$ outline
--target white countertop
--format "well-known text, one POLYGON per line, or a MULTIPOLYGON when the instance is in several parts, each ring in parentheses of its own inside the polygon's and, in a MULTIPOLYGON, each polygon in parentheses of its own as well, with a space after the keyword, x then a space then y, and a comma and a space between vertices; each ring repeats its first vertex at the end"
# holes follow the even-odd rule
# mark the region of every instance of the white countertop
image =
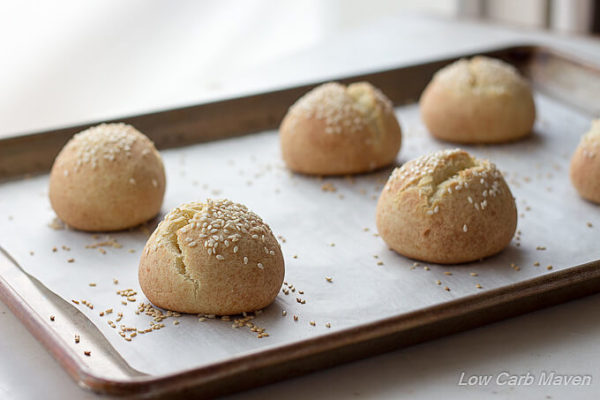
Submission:
MULTIPOLYGON (((530 42, 549 44, 600 64, 600 40, 577 38, 413 15, 390 17, 341 32, 315 34, 309 24, 305 36, 283 35, 292 44, 288 46, 271 33, 282 29, 297 30, 304 27, 293 20, 274 23, 255 22, 251 30, 262 30, 268 38, 239 29, 223 39, 221 47, 209 45, 186 7, 202 8, 188 4, 175 12, 155 2, 152 7, 130 6, 127 18, 106 7, 84 18, 74 10, 68 15, 52 18, 52 10, 37 9, 32 19, 38 30, 25 34, 30 27, 26 25, 15 31, 6 13, 0 19, 0 53, 14 55, 0 63, 0 135, 53 127, 164 108, 358 72, 375 70, 499 45, 530 42), (49 25, 73 22, 72 30, 45 30, 49 25), (112 21, 104 33, 97 33, 106 20, 112 21), (169 20, 160 17, 169 10, 169 20), (235 51, 250 46, 251 50, 235 51)), ((382 398, 458 398, 473 399, 492 398, 584 399, 600 397, 600 319, 596 317, 600 304, 600 294, 438 340, 238 394, 232 398, 382 398), (505 382, 509 374, 538 376, 553 371, 560 374, 592 375, 590 386, 553 386, 496 384, 505 382), (490 385, 460 386, 463 371, 462 383, 473 375, 493 376, 490 385)), ((94 394, 81 390, 1 302, 0 305, 0 399, 32 399, 99 398, 94 394)), ((254 16, 249 8, 241 7, 231 17, 232 24, 254 16)), ((227 36, 230 28, 207 27, 227 36)))

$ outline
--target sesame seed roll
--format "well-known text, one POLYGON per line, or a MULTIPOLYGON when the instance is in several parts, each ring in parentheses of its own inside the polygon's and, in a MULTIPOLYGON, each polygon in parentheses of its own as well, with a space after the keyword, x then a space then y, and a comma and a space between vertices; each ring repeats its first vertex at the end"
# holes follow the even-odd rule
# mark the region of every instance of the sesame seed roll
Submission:
POLYGON ((181 205, 167 214, 148 240, 142 255, 139 267, 139 281, 144 294, 156 306, 179 312, 227 315, 258 310, 272 303, 281 288, 284 275, 284 261, 280 247, 269 226, 257 215, 243 205, 226 200, 209 200, 205 202, 194 202, 181 205))
POLYGON ((423 261, 447 264, 470 262, 498 253, 509 244, 515 232, 517 221, 517 211, 513 196, 501 173, 489 161, 475 158, 462 149, 437 151, 415 159, 394 170, 382 191, 376 208, 376 222, 380 235, 390 248, 405 256, 423 261))
POLYGON ((156 216, 160 210, 165 190, 166 178, 162 160, 152 141, 133 127, 122 123, 96 125, 77 134, 64 146, 56 158, 50 174, 49 195, 52 206, 58 217, 69 226, 86 231, 112 231, 126 229, 140 224, 156 216))
POLYGON ((393 163, 400 148, 402 133, 391 103, 381 91, 365 81, 346 86, 336 83, 327 83, 313 89, 291 106, 280 126, 280 135, 282 155, 287 167, 294 171, 307 174, 334 175, 367 172, 393 163))

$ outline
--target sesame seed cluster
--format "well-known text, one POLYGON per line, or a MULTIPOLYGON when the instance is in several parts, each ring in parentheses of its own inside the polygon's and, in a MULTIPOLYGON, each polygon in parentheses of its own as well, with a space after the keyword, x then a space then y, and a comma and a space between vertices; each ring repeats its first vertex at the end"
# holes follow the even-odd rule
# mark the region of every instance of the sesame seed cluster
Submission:
MULTIPOLYGON (((239 253, 238 242, 242 239, 250 240, 254 245, 262 246, 265 256, 275 256, 275 250, 269 247, 266 239, 267 235, 272 235, 270 227, 256 214, 243 205, 225 199, 219 200, 208 199, 206 203, 194 202, 185 204, 171 211, 160 224, 157 232, 164 232, 154 246, 154 251, 162 246, 175 244, 177 232, 184 234, 193 233, 187 236, 183 243, 176 243, 177 246, 186 246, 190 248, 203 247, 208 255, 214 257, 220 261, 225 261, 228 255, 239 253)), ((243 265, 250 262, 248 255, 242 255, 243 265)), ((260 269, 265 268, 261 262, 257 262, 256 266, 260 269)), ((150 252, 149 247, 145 251, 150 252)))
MULTIPOLYGON (((369 113, 365 113, 365 107, 361 105, 353 89, 366 84, 360 83, 354 84, 347 87, 336 82, 332 82, 320 86, 312 90, 299 99, 295 104, 290 107, 290 111, 297 116, 305 118, 314 118, 324 121, 326 126, 325 131, 326 134, 341 134, 345 132, 355 133, 364 129, 368 126, 369 113)), ((391 102, 377 89, 369 85, 369 88, 375 97, 377 105, 383 107, 387 111, 391 111, 392 107, 391 102)))
POLYGON ((447 81, 456 87, 467 88, 477 91, 499 94, 508 93, 508 87, 517 84, 526 84, 524 80, 515 68, 511 65, 495 59, 484 57, 474 57, 471 59, 462 59, 442 69, 436 73, 435 79, 447 81))
MULTIPOLYGON (((71 142, 71 146, 75 146, 76 158, 75 171, 77 171, 84 165, 88 164, 95 170, 101 160, 115 161, 122 153, 127 157, 131 157, 131 149, 140 134, 134 127, 123 123, 112 123, 110 124, 101 124, 87 129, 75 135, 71 142)), ((64 175, 68 175, 67 171, 64 175)))

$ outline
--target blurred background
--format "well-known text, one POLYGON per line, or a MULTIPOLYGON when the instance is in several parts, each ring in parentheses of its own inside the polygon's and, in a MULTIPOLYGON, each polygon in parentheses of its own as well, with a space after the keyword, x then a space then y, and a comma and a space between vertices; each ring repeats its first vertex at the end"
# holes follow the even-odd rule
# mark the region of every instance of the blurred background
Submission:
POLYGON ((59 0, 48 1, 0 1, 0 136, 97 120, 188 104, 305 82, 398 65, 409 58, 415 62, 432 56, 431 47, 440 57, 440 47, 450 54, 499 44, 543 40, 539 32, 553 32, 568 39, 570 35, 595 35, 600 29, 600 6, 593 0, 342 0, 164 1, 160 0, 98 1, 59 0))

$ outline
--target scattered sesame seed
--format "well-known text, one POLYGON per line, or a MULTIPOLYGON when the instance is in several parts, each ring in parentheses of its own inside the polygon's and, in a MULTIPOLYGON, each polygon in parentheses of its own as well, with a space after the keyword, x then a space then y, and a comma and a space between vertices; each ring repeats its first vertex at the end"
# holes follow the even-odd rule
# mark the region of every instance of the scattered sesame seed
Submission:
POLYGON ((316 325, 315 321, 310 321, 310 325, 312 326, 316 326, 316 325))
POLYGON ((296 315, 294 315, 293 318, 294 321, 298 321, 298 316, 296 315))
POLYGON ((544 246, 538 246, 537 245, 536 250, 540 250, 541 251, 546 250, 546 247, 544 246))
POLYGON ((545 268, 548 270, 552 270, 553 268, 553 266, 551 265, 549 265, 545 268))
POLYGON ((79 305, 80 304, 79 301, 72 299, 71 301, 75 304, 79 305))
POLYGON ((84 351, 84 355, 89 357, 90 355, 91 357, 91 351, 84 351))
POLYGON ((287 315, 287 311, 286 310, 282 310, 282 316, 286 316, 287 315))
POLYGON ((483 287, 479 284, 480 283, 476 284, 476 288, 480 289, 483 287))
POLYGON ((452 272, 448 271, 445 271, 444 274, 448 276, 452 275, 452 272))
POLYGON ((331 328, 331 323, 327 322, 329 323, 327 323, 324 325, 328 328, 331 328))
POLYGON ((75 334, 74 337, 74 342, 77 343, 75 344, 80 343, 80 336, 77 334, 75 334))
POLYGON ((536 261, 536 262, 533 263, 533 265, 537 267, 538 266, 540 266, 540 263, 536 261))
POLYGON ((591 222, 588 222, 586 223, 587 227, 592 228, 593 226, 591 222))
POLYGON ((439 285, 443 284, 442 283, 440 280, 436 280, 436 284, 439 285))
POLYGON ((334 282, 333 281, 333 278, 329 277, 325 277, 325 280, 330 283, 334 282))
POLYGON ((53 315, 51 315, 50 318, 51 321, 55 321, 55 316, 53 315))
POLYGON ((471 271, 470 276, 474 276, 474 277, 478 276, 478 273, 474 272, 472 272, 471 271))
POLYGON ((466 224, 464 224, 462 228, 463 232, 467 232, 468 230, 468 228, 466 224))
POLYGON ((336 192, 337 190, 337 188, 331 183, 325 183, 321 186, 321 190, 325 192, 336 192))
POLYGON ((76 260, 74 258, 70 258, 66 261, 69 263, 72 263, 76 260))
POLYGON ((444 290, 445 290, 449 292, 450 292, 450 288, 446 286, 445 285, 444 290))
POLYGON ((92 287, 96 287, 96 283, 92 283, 94 282, 88 284, 90 285, 88 286, 92 287))
POLYGON ((384 265, 383 261, 379 261, 378 260, 377 265, 380 266, 384 265))

